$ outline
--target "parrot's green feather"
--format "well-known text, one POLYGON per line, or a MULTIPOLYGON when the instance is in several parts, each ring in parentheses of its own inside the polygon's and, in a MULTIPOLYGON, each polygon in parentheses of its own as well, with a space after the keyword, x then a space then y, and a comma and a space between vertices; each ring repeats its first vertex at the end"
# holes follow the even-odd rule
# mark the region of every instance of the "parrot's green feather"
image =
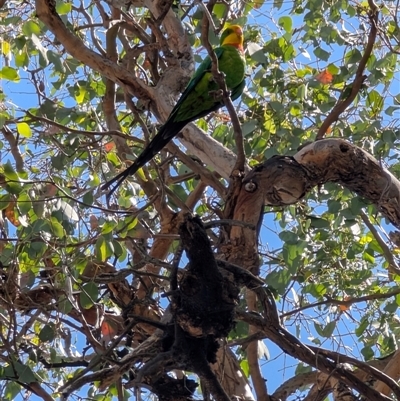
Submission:
MULTIPOLYGON (((146 147, 132 165, 102 186, 105 190, 116 182, 115 186, 110 190, 109 197, 128 175, 134 174, 137 170, 150 160, 173 138, 190 122, 207 115, 223 106, 221 98, 216 98, 215 93, 219 88, 213 77, 211 70, 212 65, 210 57, 207 56, 197 69, 185 90, 165 123, 159 130, 157 134, 146 147)), ((221 37, 221 45, 214 50, 217 57, 219 70, 225 74, 225 81, 232 100, 237 99, 243 92, 245 85, 245 60, 243 52, 243 34, 241 26, 233 25, 225 30, 221 37)))
MULTIPOLYGON (((171 123, 185 121, 190 121, 202 117, 219 108, 223 105, 220 101, 216 101, 212 93, 219 89, 218 84, 214 81, 211 70, 211 59, 207 56, 196 71, 184 92, 175 106, 164 126, 168 126, 171 123)), ((228 45, 215 48, 215 53, 218 59, 218 64, 219 70, 225 74, 226 87, 235 95, 230 97, 234 100, 240 96, 243 91, 245 84, 244 78, 245 72, 245 64, 244 57, 235 47, 228 45)))

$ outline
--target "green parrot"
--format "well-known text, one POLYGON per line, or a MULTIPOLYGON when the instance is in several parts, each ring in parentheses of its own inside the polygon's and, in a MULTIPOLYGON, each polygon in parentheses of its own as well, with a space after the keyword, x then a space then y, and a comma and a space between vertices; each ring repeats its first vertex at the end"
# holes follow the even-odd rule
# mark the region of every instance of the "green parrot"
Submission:
MULTIPOLYGON (((115 184, 108 194, 108 198, 114 192, 129 175, 133 175, 138 169, 148 162, 172 140, 188 123, 205 116, 210 113, 217 110, 223 106, 223 99, 216 99, 212 92, 220 89, 214 80, 211 70, 212 64, 211 59, 207 56, 195 72, 188 85, 173 109, 164 125, 160 129, 156 135, 138 157, 133 164, 102 186, 103 191, 115 184)), ((233 25, 225 29, 220 38, 220 46, 214 50, 218 60, 219 70, 225 74, 225 81, 233 102, 241 95, 245 86, 245 68, 246 68, 243 45, 243 29, 238 25, 233 25)))

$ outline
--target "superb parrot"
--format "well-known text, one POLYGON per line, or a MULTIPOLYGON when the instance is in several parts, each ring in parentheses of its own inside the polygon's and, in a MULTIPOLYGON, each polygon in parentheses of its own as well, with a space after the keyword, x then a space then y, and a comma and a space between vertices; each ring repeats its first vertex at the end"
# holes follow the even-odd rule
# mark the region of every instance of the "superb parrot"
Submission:
MULTIPOLYGON (((195 72, 188 85, 173 109, 164 125, 159 130, 156 135, 133 163, 118 175, 103 185, 101 189, 107 189, 116 183, 107 196, 110 196, 129 175, 133 175, 136 171, 149 161, 190 122, 207 115, 223 106, 223 100, 215 98, 215 93, 219 88, 213 77, 211 70, 212 62, 208 55, 195 72)), ((245 61, 243 45, 243 29, 238 25, 233 25, 225 29, 220 38, 220 46, 214 50, 218 60, 219 70, 225 74, 225 81, 232 100, 237 99, 243 92, 245 85, 245 61)))

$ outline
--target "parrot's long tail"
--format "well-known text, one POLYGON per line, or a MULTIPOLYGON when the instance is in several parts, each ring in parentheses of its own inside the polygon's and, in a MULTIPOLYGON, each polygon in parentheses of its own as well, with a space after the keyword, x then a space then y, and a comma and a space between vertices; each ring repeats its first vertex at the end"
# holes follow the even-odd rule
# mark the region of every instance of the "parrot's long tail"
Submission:
POLYGON ((105 183, 101 188, 102 190, 106 190, 112 187, 107 195, 108 199, 128 176, 136 173, 138 169, 145 165, 148 162, 170 142, 188 122, 175 122, 167 121, 167 123, 162 126, 156 135, 133 163, 123 171, 113 178, 105 183))

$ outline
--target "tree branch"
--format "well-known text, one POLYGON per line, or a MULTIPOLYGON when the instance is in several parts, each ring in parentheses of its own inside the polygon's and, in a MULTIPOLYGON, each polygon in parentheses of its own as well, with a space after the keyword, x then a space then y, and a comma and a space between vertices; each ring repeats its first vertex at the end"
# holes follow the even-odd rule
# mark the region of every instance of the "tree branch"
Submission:
POLYGON ((24 171, 24 164, 22 156, 18 147, 18 143, 11 130, 5 125, 4 125, 1 130, 5 138, 9 144, 11 153, 13 156, 16 163, 16 169, 19 173, 24 171))
POLYGON ((376 5, 372 0, 367 0, 370 7, 369 16, 371 27, 366 47, 364 53, 357 69, 355 78, 350 86, 351 86, 351 93, 344 99, 339 99, 334 107, 320 127, 315 140, 321 140, 325 135, 328 128, 334 123, 353 101, 359 92, 366 78, 366 77, 363 73, 374 46, 377 34, 377 29, 379 17, 378 7, 376 5))

